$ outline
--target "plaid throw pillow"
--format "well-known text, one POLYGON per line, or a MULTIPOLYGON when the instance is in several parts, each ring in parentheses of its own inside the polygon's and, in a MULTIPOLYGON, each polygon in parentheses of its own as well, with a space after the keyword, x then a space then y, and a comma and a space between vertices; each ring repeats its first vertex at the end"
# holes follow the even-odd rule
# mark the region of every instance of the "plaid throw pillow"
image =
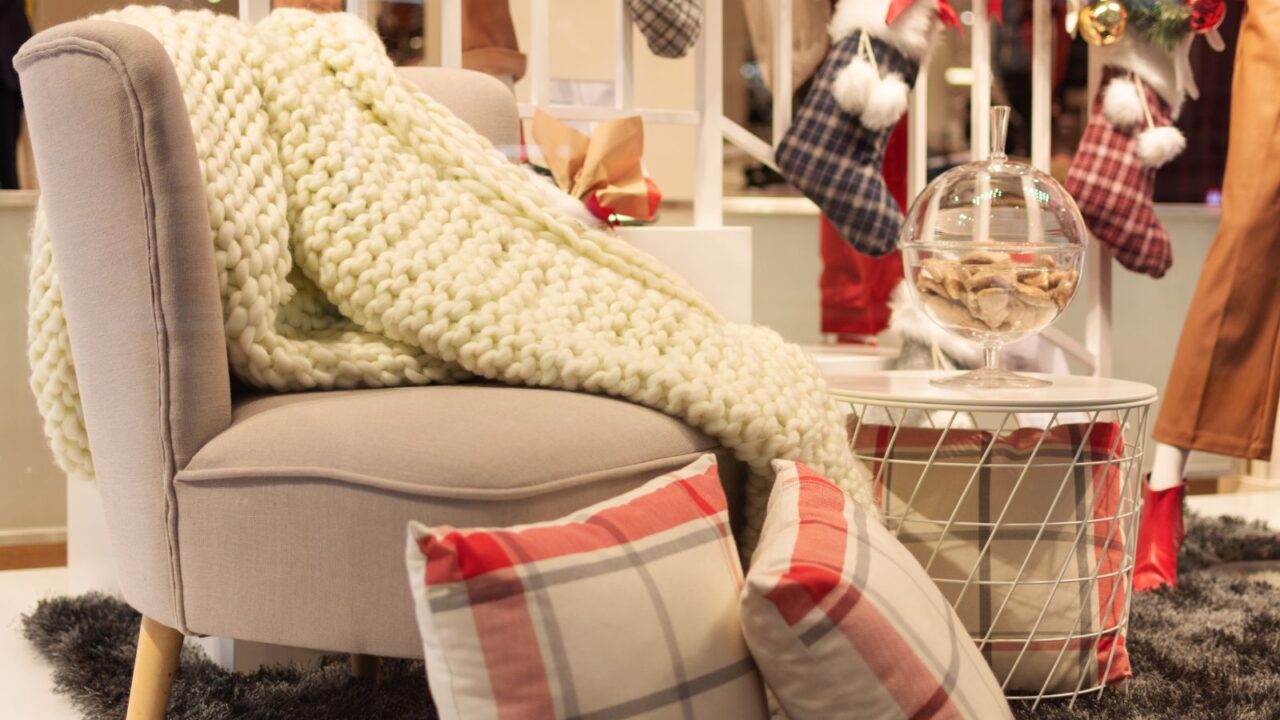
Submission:
MULTIPOLYGON (((895 248, 903 217, 901 210, 885 185, 882 173, 884 153, 893 126, 878 130, 868 129, 858 118, 840 107, 832 90, 837 73, 857 57, 860 33, 854 32, 835 42, 819 70, 791 126, 776 150, 776 158, 779 168, 790 183, 816 203, 842 236, 858 252, 875 256, 883 255, 895 248)), ((897 74, 909 86, 913 85, 919 65, 877 37, 869 37, 881 75, 897 74)))
POLYGON ((1117 423, 1061 424, 1048 431, 1028 427, 1000 437, 978 430, 899 428, 863 424, 853 442, 857 455, 889 462, 873 462, 887 524, 927 570, 975 640, 992 639, 980 648, 1008 693, 1071 692, 1101 683, 1116 684, 1131 675, 1124 635, 1119 630, 1126 602, 1122 524, 1120 467, 1113 461, 1124 455, 1123 435, 1117 423))
POLYGON ((743 593, 742 618, 748 643, 780 705, 793 720, 846 717, 874 718, 1010 718, 1009 708, 994 677, 972 643, 958 617, 909 552, 878 523, 834 485, 798 462, 774 461, 777 477, 769 502, 765 523, 743 593))
POLYGON ((410 524, 407 565, 424 645, 429 685, 441 718, 767 718, 761 681, 742 638, 737 601, 742 584, 741 566, 728 524, 726 503, 713 455, 707 455, 682 470, 659 477, 636 490, 557 521, 502 529, 458 529, 410 524))

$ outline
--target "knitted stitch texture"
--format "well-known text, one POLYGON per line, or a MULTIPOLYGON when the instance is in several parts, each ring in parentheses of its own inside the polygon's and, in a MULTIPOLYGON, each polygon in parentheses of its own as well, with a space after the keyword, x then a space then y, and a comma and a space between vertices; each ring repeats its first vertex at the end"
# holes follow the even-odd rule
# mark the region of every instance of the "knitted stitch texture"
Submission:
MULTIPOLYGON (((364 23, 347 14, 280 10, 253 27, 211 13, 134 7, 100 17, 142 27, 160 40, 177 69, 203 170, 231 370, 254 387, 282 391, 425 384, 479 377, 508 383, 610 394, 676 416, 716 438, 749 465, 747 545, 754 544, 773 477, 771 459, 800 459, 836 482, 864 506, 872 506, 867 473, 849 451, 843 418, 818 372, 802 351, 769 329, 726 323, 686 283, 648 256, 608 233, 589 229, 543 201, 542 191, 466 123, 399 78, 380 41, 364 23)), ((93 474, 47 230, 41 217, 33 233, 29 348, 34 388, 53 450, 68 473, 93 474)))

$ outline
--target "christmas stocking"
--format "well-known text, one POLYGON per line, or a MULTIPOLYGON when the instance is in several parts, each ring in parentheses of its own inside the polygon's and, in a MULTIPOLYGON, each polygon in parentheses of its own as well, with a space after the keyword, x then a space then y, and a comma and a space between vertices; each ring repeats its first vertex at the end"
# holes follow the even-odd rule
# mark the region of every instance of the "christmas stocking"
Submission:
POLYGON ((666 58, 679 58, 685 56, 697 41, 701 31, 702 15, 701 6, 697 0, 627 0, 627 8, 632 20, 639 28, 650 50, 656 55, 666 58))
POLYGON ((830 23, 833 44, 791 126, 776 151, 776 164, 790 182, 818 205, 828 219, 856 251, 879 257, 895 248, 903 214, 885 186, 881 171, 887 139, 907 106, 909 91, 938 23, 936 0, 918 0, 887 23, 888 0, 841 0, 830 23))
POLYGON ((1092 107, 1089 120, 1065 182, 1065 189, 1075 198, 1089 231, 1108 248, 1115 258, 1126 268, 1159 279, 1173 263, 1169 236, 1154 213, 1152 201, 1156 169, 1176 157, 1185 148, 1185 138, 1174 125, 1169 103, 1137 74, 1114 66, 1105 67, 1101 87, 1092 107))

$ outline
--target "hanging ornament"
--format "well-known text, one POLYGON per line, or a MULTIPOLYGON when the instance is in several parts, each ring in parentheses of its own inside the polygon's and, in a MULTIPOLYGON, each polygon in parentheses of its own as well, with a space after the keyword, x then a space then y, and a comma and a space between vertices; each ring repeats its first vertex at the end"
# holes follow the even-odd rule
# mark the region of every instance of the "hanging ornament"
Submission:
POLYGON ((1226 10, 1225 0, 1188 0, 1187 4, 1190 10, 1189 23, 1191 30, 1198 33, 1208 33, 1218 27, 1224 19, 1226 10))
POLYGON ((1120 40, 1125 32, 1128 14, 1123 5, 1116 0, 1099 0, 1080 10, 1078 14, 1077 24, 1080 35, 1091 45, 1102 46, 1110 45, 1120 40))

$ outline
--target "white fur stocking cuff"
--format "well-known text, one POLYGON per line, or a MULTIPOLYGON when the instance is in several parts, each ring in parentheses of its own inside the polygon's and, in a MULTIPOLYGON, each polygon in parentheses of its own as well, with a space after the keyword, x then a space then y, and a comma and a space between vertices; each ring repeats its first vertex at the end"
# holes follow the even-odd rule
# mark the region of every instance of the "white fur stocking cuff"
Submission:
POLYGON ((909 7, 900 13, 891 24, 885 22, 890 0, 839 0, 828 27, 833 43, 855 32, 864 31, 890 45, 912 60, 920 61, 928 54, 930 46, 940 26, 936 0, 917 0, 909 7))

